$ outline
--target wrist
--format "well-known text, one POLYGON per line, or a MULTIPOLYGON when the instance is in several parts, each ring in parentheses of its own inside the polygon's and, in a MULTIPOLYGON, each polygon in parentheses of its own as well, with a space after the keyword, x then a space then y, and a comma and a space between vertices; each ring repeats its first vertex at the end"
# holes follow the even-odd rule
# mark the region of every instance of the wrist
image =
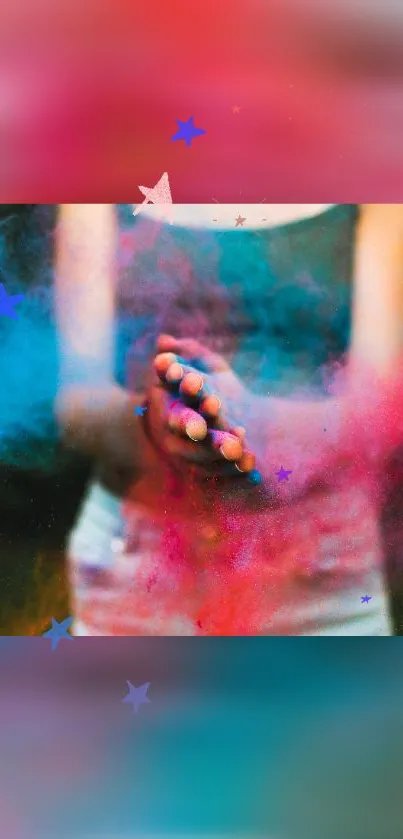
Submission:
POLYGON ((70 447, 80 450, 92 456, 102 457, 103 451, 113 446, 119 438, 119 429, 133 410, 133 400, 130 394, 112 381, 98 386, 94 385, 87 386, 82 384, 67 385, 60 389, 57 395, 55 405, 55 413, 60 429, 63 441, 70 447))

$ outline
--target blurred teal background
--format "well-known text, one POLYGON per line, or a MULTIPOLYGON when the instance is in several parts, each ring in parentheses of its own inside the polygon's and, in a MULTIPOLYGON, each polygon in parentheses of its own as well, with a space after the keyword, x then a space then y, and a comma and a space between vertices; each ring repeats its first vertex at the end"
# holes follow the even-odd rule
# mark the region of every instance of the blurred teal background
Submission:
POLYGON ((83 639, 61 643, 53 654, 46 639, 12 639, 0 648, 1 679, 0 700, 1 796, 22 816, 21 835, 43 839, 128 839, 134 837, 265 837, 269 839, 402 839, 403 823, 401 799, 402 711, 403 687, 401 639, 262 639, 83 639), (137 685, 150 681, 149 696, 152 701, 136 714, 121 700, 127 691, 126 679, 137 685))

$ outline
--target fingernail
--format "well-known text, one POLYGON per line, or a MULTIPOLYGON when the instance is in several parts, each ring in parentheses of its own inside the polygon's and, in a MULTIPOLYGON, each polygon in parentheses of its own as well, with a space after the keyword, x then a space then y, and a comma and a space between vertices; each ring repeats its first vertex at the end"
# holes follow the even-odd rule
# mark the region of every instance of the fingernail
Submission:
POLYGON ((196 396, 203 388, 204 383, 202 378, 199 374, 188 372, 184 378, 181 384, 181 392, 185 392, 187 395, 196 396))
POLYGON ((155 367, 159 370, 169 369, 169 366, 173 363, 177 361, 177 358, 174 353, 170 352, 161 353, 156 356, 154 362, 155 367))
POLYGON ((180 364, 174 361, 169 368, 166 374, 166 379, 169 381, 180 381, 183 377, 184 371, 180 364))
POLYGON ((218 448, 218 450, 226 460, 233 462, 240 460, 242 453, 242 447, 238 439, 230 436, 224 432, 216 431, 211 431, 211 437, 213 446, 218 448))
POLYGON ((236 465, 237 469, 242 473, 250 473, 255 467, 256 459, 253 453, 248 451, 244 451, 240 459, 236 465))
POLYGON ((225 447, 226 446, 222 445, 219 450, 222 455, 226 460, 230 460, 230 458, 226 455, 225 451, 225 447))
POLYGON ((189 420, 185 426, 185 431, 187 436, 192 440, 196 442, 202 441, 205 437, 207 433, 207 429, 201 427, 200 422, 193 420, 189 420))

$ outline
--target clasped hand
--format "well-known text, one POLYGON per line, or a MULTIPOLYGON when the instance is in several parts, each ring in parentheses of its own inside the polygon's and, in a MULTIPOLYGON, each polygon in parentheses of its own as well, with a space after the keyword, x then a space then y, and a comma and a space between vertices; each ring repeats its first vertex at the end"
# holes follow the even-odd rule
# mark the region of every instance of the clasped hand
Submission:
POLYGON ((245 428, 237 421, 243 415, 242 407, 247 401, 247 391, 225 360, 192 339, 177 340, 170 336, 163 335, 159 338, 157 346, 158 353, 154 360, 155 381, 148 392, 148 411, 147 422, 152 442, 168 457, 180 465, 193 464, 200 477, 214 476, 224 478, 236 477, 241 478, 256 476, 255 457, 247 442, 245 428))

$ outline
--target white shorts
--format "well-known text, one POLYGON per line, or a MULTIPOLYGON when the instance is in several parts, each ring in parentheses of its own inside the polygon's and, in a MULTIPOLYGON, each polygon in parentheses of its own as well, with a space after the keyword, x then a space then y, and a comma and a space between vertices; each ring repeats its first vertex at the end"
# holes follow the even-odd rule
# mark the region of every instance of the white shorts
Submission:
MULTIPOLYGON (((127 554, 124 548, 124 522, 122 514, 122 501, 95 482, 89 488, 76 523, 69 540, 68 551, 73 608, 75 616, 73 635, 105 636, 113 634, 106 621, 103 629, 102 609, 113 607, 116 615, 115 626, 119 624, 119 606, 123 591, 126 597, 136 571, 146 560, 146 552, 127 554), (92 627, 89 618, 92 600, 97 619, 92 627)), ((268 621, 267 630, 258 634, 271 635, 320 636, 330 637, 393 636, 387 595, 381 571, 374 566, 365 579, 365 590, 362 582, 346 585, 343 590, 322 596, 314 584, 301 583, 301 596, 291 608, 292 631, 282 631, 281 610, 272 623, 268 621), (370 602, 362 604, 360 597, 365 594, 370 594, 370 602)), ((145 635, 189 636, 199 634, 185 617, 179 615, 165 624, 156 614, 151 625, 144 624, 144 631, 140 630, 133 606, 133 629, 125 622, 125 629, 115 634, 128 635, 145 635)), ((151 529, 147 557, 155 551, 151 529)), ((284 615, 288 612, 285 604, 284 615)))

